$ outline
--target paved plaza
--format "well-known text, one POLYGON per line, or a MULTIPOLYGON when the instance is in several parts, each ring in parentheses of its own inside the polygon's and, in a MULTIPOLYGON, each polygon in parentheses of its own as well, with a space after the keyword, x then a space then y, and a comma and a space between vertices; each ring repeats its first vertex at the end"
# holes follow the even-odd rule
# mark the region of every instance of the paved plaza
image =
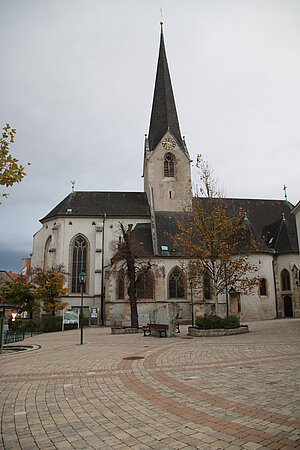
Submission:
POLYGON ((81 335, 78 330, 36 336, 25 340, 26 345, 36 345, 36 350, 14 354, 8 353, 0 357, 0 396, 1 430, 0 448, 9 449, 223 449, 281 449, 300 448, 299 403, 300 319, 285 319, 250 323, 250 334, 208 338, 188 338, 186 326, 175 338, 145 337, 141 334, 129 335, 111 335, 108 328, 84 329, 84 345, 79 345, 81 335))

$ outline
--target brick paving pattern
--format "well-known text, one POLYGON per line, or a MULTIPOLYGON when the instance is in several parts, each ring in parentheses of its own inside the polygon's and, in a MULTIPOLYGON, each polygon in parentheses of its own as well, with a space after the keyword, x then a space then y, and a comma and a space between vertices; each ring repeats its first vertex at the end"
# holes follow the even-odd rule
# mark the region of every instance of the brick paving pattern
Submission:
POLYGON ((250 333, 246 335, 206 338, 187 338, 184 326, 181 334, 169 339, 129 335, 110 335, 110 329, 84 329, 84 346, 79 345, 79 330, 37 336, 26 340, 24 344, 37 346, 35 351, 4 354, 0 360, 0 379, 1 449, 160 449, 229 449, 289 449, 300 448, 299 386, 300 338, 300 319, 249 323, 250 333))

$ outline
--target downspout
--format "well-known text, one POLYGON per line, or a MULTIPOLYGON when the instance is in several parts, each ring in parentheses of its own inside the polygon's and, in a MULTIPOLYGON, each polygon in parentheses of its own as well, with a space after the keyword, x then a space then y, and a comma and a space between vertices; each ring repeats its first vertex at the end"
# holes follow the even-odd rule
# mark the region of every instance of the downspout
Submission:
POLYGON ((275 271, 275 259, 277 259, 277 254, 274 250, 274 254, 272 262, 273 275, 274 283, 275 297, 276 315, 277 320, 278 318, 278 302, 277 291, 277 287, 275 271))
POLYGON ((105 244, 104 237, 104 229, 106 217, 106 213, 104 213, 103 216, 102 235, 102 255, 101 274, 101 325, 104 326, 105 324, 105 314, 104 295, 104 242, 105 244))

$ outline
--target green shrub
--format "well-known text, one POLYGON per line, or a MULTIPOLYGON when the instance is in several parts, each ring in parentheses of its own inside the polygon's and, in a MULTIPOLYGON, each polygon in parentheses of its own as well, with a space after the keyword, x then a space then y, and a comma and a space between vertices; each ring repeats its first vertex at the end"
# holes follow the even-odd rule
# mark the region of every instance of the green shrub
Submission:
POLYGON ((238 328, 240 325, 240 319, 238 316, 234 316, 232 315, 223 319, 223 327, 226 328, 238 328))
POLYGON ((196 318, 195 323, 198 328, 209 329, 213 329, 222 328, 222 318, 218 316, 210 315, 211 316, 197 317, 196 318))
POLYGON ((211 315, 209 316, 203 316, 205 317, 200 316, 196 317, 195 322, 196 327, 203 329, 209 329, 230 328, 236 328, 240 326, 240 321, 239 317, 234 316, 230 316, 225 318, 224 319, 218 316, 211 315))
POLYGON ((17 331, 28 332, 32 332, 37 330, 37 325, 35 321, 31 319, 19 318, 18 318, 13 321, 10 317, 8 321, 9 328, 10 330, 17 331))
POLYGON ((62 319, 63 318, 52 315, 43 315, 41 319, 40 327, 41 331, 46 333, 49 332, 61 331, 62 329, 62 319))

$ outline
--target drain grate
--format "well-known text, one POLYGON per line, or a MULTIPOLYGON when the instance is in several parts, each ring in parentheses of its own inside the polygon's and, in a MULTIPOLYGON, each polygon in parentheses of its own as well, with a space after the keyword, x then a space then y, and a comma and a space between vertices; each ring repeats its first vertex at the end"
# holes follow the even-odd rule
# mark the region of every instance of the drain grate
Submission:
POLYGON ((144 357, 142 356, 127 356, 129 357, 124 357, 123 360, 137 360, 144 359, 144 357))

